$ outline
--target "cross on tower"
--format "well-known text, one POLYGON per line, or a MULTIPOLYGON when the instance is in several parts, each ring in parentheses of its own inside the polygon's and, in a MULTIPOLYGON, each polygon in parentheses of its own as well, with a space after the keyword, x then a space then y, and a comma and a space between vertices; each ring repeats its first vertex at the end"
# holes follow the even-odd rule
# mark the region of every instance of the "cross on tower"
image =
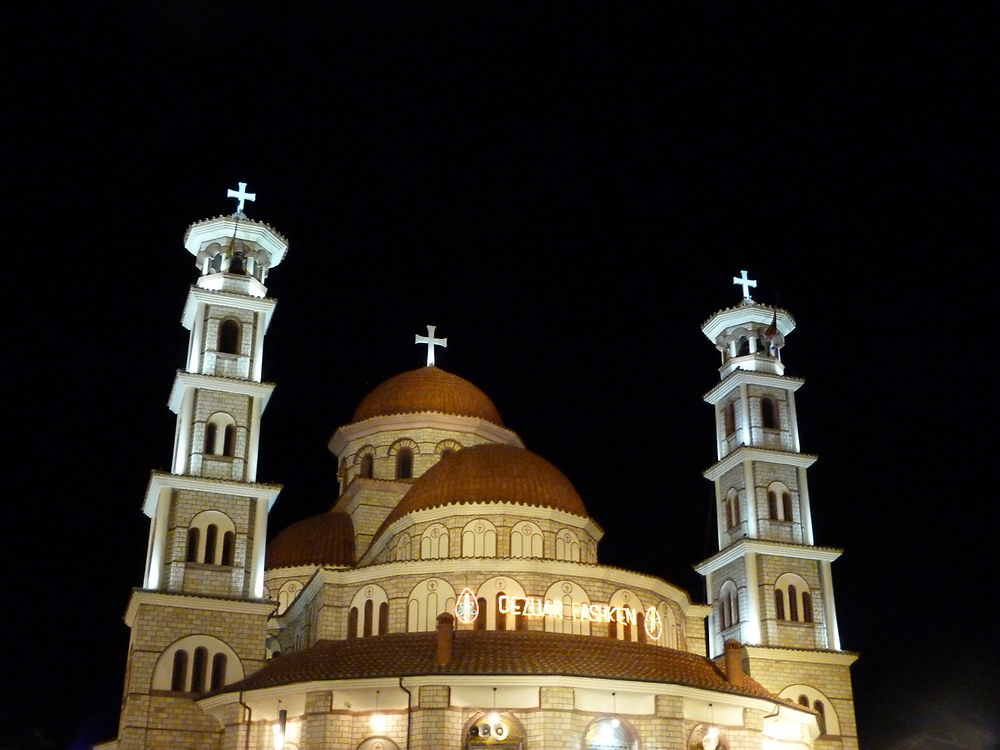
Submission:
POLYGON ((228 189, 227 193, 227 197, 236 198, 238 202, 236 213, 241 214, 244 212, 245 200, 255 201, 255 193, 247 193, 246 190, 247 183, 243 182, 238 182, 238 190, 228 189))
POLYGON ((752 299, 748 288, 756 288, 757 284, 757 281, 748 278, 748 272, 745 270, 741 270, 741 277, 733 277, 733 284, 738 285, 743 287, 743 299, 750 302, 752 299))
POLYGON ((432 325, 427 325, 428 336, 415 335, 415 344, 426 344, 428 347, 426 364, 429 366, 435 366, 434 346, 447 347, 447 338, 439 339, 434 337, 436 326, 432 325))

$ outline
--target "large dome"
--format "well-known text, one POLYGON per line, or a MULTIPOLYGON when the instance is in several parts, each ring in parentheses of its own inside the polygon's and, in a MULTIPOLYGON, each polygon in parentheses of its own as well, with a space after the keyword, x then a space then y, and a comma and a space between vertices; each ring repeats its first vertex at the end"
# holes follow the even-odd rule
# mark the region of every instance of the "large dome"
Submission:
POLYGON ((267 546, 265 568, 270 569, 303 565, 354 565, 354 532, 351 517, 342 511, 322 513, 297 522, 280 532, 267 546))
POLYGON ((383 524, 383 530, 395 520, 415 511, 452 504, 483 502, 503 502, 558 509, 583 517, 588 515, 581 498, 569 480, 548 461, 522 448, 496 443, 488 443, 465 448, 448 455, 432 467, 416 481, 383 524))
POLYGON ((354 412, 353 421, 359 422, 373 417, 422 412, 430 412, 479 418, 503 427, 499 413, 490 399, 480 390, 467 380, 433 366, 429 366, 399 374, 382 383, 369 393, 354 412))

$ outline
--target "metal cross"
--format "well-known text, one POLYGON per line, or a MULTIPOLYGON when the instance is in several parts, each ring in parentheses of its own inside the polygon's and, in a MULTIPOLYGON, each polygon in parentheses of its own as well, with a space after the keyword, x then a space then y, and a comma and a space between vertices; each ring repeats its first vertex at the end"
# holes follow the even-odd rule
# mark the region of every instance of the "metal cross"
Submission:
POLYGON ((741 277, 733 277, 733 284, 743 286, 743 296, 744 300, 752 300, 751 296, 749 292, 749 288, 756 288, 757 284, 757 281, 748 278, 748 272, 745 270, 741 270, 741 277))
POLYGON ((247 193, 246 190, 247 183, 243 182, 238 182, 238 190, 228 189, 227 197, 238 199, 237 211, 236 213, 242 214, 244 210, 245 200, 255 201, 256 193, 247 193))
POLYGON ((435 366, 434 346, 447 347, 447 338, 439 339, 434 337, 436 326, 427 324, 428 336, 415 335, 415 344, 425 344, 428 346, 427 357, 427 366, 435 366))

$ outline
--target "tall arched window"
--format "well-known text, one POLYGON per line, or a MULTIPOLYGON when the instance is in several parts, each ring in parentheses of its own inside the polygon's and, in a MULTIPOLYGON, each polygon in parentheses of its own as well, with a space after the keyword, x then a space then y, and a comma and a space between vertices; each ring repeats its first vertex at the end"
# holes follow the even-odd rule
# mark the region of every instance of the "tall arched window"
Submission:
POLYGON ((364 614, 363 633, 364 637, 370 637, 373 633, 373 619, 374 613, 372 599, 365 600, 364 609, 364 614))
POLYGON ((217 437, 217 425, 213 421, 206 424, 205 432, 204 453, 209 454, 214 454, 217 437))
POLYGON ((215 564, 215 559, 218 528, 215 524, 209 524, 205 530, 205 545, 204 549, 203 562, 209 564, 215 564))
POLYGON ((233 319, 227 319, 220 322, 217 351, 222 353, 239 354, 240 326, 239 322, 233 319))
POLYGON ((372 453, 366 453, 361 457, 360 468, 360 476, 363 478, 373 478, 374 457, 372 453))
POLYGON ((730 402, 723 407, 723 418, 724 434, 727 436, 732 435, 736 429, 735 406, 735 402, 730 402))
POLYGON ((382 602, 379 606, 379 619, 378 634, 384 634, 389 632, 389 607, 388 602, 382 602))
POLYGON ((722 586, 720 592, 720 625, 723 630, 733 626, 739 621, 738 593, 735 584, 731 581, 726 581, 722 586))
POLYGON ((396 455, 396 479, 411 479, 413 476, 413 453, 412 449, 408 447, 404 447, 399 449, 396 455))
POLYGON ((770 397, 763 397, 761 400, 761 410, 762 426, 767 429, 777 429, 779 426, 779 416, 778 405, 775 399, 770 397))
POLYGON ((791 493, 786 490, 782 494, 782 498, 783 520, 791 522, 793 519, 793 510, 791 493))
POLYGON ((348 614, 347 635, 348 640, 358 637, 358 607, 351 607, 348 614))
POLYGON ((186 562, 198 562, 200 534, 200 529, 196 527, 189 527, 187 534, 187 547, 186 562))
POLYGON ((185 687, 187 673, 188 655, 187 650, 179 649, 174 652, 170 688, 173 691, 184 691, 185 687))
POLYGON ((499 605, 501 596, 502 597, 506 595, 503 591, 497 591, 495 602, 496 604, 496 621, 495 630, 506 630, 507 617, 506 613, 502 612, 499 605))
POLYGON ((487 609, 487 602, 484 597, 480 597, 477 599, 478 611, 474 626, 476 630, 487 630, 487 625, 488 612, 487 609))
POLYGON ((228 566, 233 566, 234 562, 235 542, 235 533, 232 531, 226 531, 223 536, 221 559, 221 565, 228 566))
POLYGON ((192 671, 191 692, 199 693, 205 691, 208 663, 208 650, 203 646, 199 646, 194 651, 194 655, 192 665, 192 671))
POLYGON ((212 690, 220 689, 225 683, 225 679, 227 660, 226 653, 219 652, 213 655, 210 688, 212 690))
POLYGON ((225 426, 223 442, 222 455, 229 456, 235 456, 235 435, 236 437, 235 425, 230 424, 225 426))
POLYGON ((785 594, 783 590, 776 588, 774 591, 774 596, 776 616, 777 619, 782 620, 786 619, 785 594))

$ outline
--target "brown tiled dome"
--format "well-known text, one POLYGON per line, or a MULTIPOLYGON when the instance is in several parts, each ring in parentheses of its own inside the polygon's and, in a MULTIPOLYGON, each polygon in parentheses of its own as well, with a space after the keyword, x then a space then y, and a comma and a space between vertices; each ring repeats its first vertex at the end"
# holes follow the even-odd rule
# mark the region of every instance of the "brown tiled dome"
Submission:
POLYGON ((588 515, 581 498, 571 483, 559 470, 546 460, 522 448, 501 444, 488 443, 462 449, 448 455, 433 466, 417 480, 383 524, 383 529, 398 518, 418 510, 451 504, 477 502, 506 502, 559 509, 584 517, 588 515))
POLYGON ((354 532, 351 518, 348 514, 338 511, 321 513, 292 524, 277 535, 267 547, 265 568, 270 569, 303 565, 354 565, 354 532))
POLYGON ((499 413, 490 399, 480 390, 467 380, 433 366, 429 366, 399 374, 384 382, 369 393, 354 412, 353 421, 357 422, 374 417, 417 412, 431 412, 480 418, 503 427, 499 413))

